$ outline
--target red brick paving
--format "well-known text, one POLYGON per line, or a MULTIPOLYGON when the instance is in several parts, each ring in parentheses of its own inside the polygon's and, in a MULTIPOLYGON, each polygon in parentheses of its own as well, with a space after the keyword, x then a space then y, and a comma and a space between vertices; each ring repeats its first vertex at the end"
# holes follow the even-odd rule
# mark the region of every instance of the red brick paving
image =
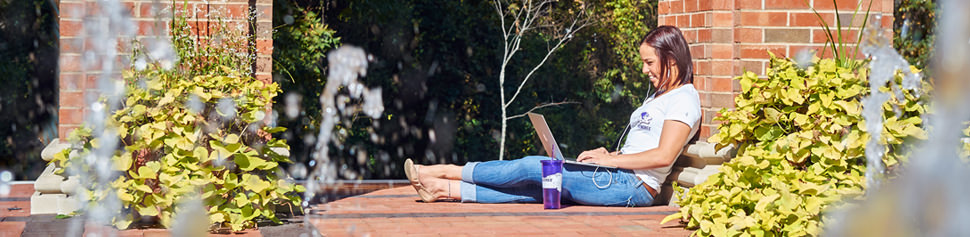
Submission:
POLYGON ((343 199, 316 207, 311 216, 311 223, 325 236, 397 236, 401 235, 418 236, 474 236, 519 235, 594 236, 610 235, 633 236, 685 236, 691 233, 676 223, 658 224, 668 214, 678 211, 675 207, 663 206, 631 208, 617 207, 568 206, 558 210, 544 210, 542 204, 487 204, 446 202, 428 203, 418 202, 419 198, 410 186, 380 190, 367 194, 343 199))
MULTIPOLYGON (((448 202, 426 203, 421 202, 410 186, 381 190, 316 206, 311 214, 310 223, 325 236, 445 236, 549 235, 564 236, 597 236, 610 235, 633 236, 686 236, 691 232, 676 223, 658 224, 667 215, 677 211, 675 207, 662 206, 633 208, 615 207, 567 206, 558 210, 544 210, 541 204, 485 204, 448 202)), ((14 218, 0 222, 0 237, 21 235, 25 228, 24 217, 30 217, 29 197, 33 192, 33 184, 18 184, 13 186, 11 193, 0 201, 0 221, 9 216, 14 218), (7 210, 16 206, 21 210, 7 210)), ((162 229, 139 229, 119 231, 113 228, 88 225, 85 233, 98 232, 116 234, 120 236, 171 236, 169 231, 162 229)), ((248 230, 229 235, 260 236, 259 230, 248 230)))
MULTIPOLYGON (((6 219, 8 217, 25 217, 30 216, 30 205, 29 198, 32 194, 34 192, 32 184, 14 184, 11 188, 10 193, 6 196, 0 196, 0 198, 4 198, 0 202, 0 220, 6 219), (11 210, 11 208, 19 208, 19 210, 11 210)), ((0 222, 0 237, 13 236, 20 236, 25 228, 27 222, 4 222, 0 222)))

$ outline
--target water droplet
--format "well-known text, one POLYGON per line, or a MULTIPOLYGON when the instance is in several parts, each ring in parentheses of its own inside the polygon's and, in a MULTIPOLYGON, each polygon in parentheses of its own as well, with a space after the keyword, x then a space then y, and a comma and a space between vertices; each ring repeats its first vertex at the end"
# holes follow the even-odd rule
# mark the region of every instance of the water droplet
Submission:
POLYGON ((0 171, 0 196, 8 196, 11 190, 11 183, 13 180, 13 173, 9 171, 5 170, 4 171, 0 171))
POLYGON ((104 107, 104 105, 100 102, 94 102, 89 106, 93 112, 98 113, 102 112, 104 107))
POLYGON ((794 60, 799 67, 803 69, 810 67, 813 65, 813 59, 815 55, 815 51, 807 48, 800 50, 795 56, 794 60))
POLYGON ((137 70, 142 71, 140 70, 145 70, 147 66, 147 63, 145 59, 141 57, 137 58, 134 63, 134 68, 137 70))
POLYGON ((197 95, 193 94, 192 94, 186 102, 186 106, 189 110, 191 112, 197 114, 201 113, 204 110, 205 106, 204 104, 197 95))
POLYGON ((362 150, 357 154, 357 156, 358 164, 362 164, 360 165, 366 164, 366 162, 368 158, 366 151, 362 150))
POLYGON ((316 142, 316 136, 312 134, 308 134, 303 138, 304 142, 308 147, 316 142))
POLYGON ((285 24, 290 25, 288 24, 293 24, 294 20, 294 17, 291 15, 287 15, 283 17, 285 18, 283 19, 285 24))
POLYGON ((217 111, 220 116, 225 120, 229 120, 233 119, 236 115, 236 106, 234 101, 230 98, 223 98, 218 101, 217 106, 217 111))
POLYGON ((11 182, 13 179, 13 173, 9 171, 5 170, 4 171, 0 171, 0 182, 11 182))
POLYGON ((171 229, 173 236, 198 236, 206 234, 208 229, 208 214, 204 205, 199 197, 196 196, 192 197, 183 197, 181 202, 175 210, 176 212, 173 221, 171 229))
POLYGON ((300 105, 301 100, 302 102, 302 96, 298 93, 288 93, 285 99, 285 113, 288 119, 295 119, 299 114, 301 110, 300 105))
POLYGON ((296 163, 290 167, 289 171, 291 176, 295 179, 303 179, 305 178, 307 174, 307 170, 306 166, 301 163, 296 163))

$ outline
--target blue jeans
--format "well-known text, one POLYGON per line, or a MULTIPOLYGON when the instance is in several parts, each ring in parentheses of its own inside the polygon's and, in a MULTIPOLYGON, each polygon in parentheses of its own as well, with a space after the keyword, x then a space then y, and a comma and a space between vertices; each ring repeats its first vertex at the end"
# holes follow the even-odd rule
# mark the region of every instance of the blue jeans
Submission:
MULTIPOLYGON (((540 160, 552 159, 544 156, 529 156, 515 160, 505 160, 482 162, 470 162, 462 168, 462 177, 461 190, 462 202, 495 203, 542 202, 542 170, 540 160)), ((610 206, 625 206, 629 207, 650 205, 654 200, 640 180, 631 170, 623 169, 609 169, 567 164, 563 164, 562 193, 562 201, 585 205, 610 206)))

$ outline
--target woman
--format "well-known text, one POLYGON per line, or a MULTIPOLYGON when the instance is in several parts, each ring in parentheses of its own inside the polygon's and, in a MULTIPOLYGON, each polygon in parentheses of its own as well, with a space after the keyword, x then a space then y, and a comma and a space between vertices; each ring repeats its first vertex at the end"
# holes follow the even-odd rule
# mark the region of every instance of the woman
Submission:
MULTIPOLYGON (((652 203, 675 160, 694 131, 700 118, 699 96, 692 84, 693 76, 691 57, 687 43, 679 29, 672 26, 660 26, 645 36, 641 41, 639 49, 643 73, 647 74, 656 92, 631 114, 629 123, 623 133, 630 129, 626 140, 620 152, 610 152, 603 147, 583 152, 576 159, 581 162, 589 162, 619 168, 603 170, 587 166, 563 164, 562 199, 585 205, 622 206, 647 206, 652 203)), ((448 165, 436 165, 426 166, 414 165, 409 158, 405 163, 405 172, 424 202, 430 202, 443 198, 460 200, 464 202, 495 203, 520 202, 541 202, 542 198, 540 160, 552 158, 539 156, 532 156, 514 160, 479 162, 470 162, 464 166, 448 165)))

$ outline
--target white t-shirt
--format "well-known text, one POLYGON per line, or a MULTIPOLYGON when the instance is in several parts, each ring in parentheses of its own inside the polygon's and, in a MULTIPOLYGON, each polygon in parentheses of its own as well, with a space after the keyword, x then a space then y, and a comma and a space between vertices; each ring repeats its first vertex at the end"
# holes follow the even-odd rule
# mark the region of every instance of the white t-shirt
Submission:
MULTIPOLYGON (((651 97, 645 100, 644 104, 639 107, 630 115, 630 129, 623 147, 619 150, 624 154, 634 154, 658 147, 664 121, 669 120, 680 121, 691 127, 691 136, 697 129, 699 120, 701 116, 699 97, 698 93, 692 84, 686 84, 678 88, 674 89, 655 98, 651 97)), ((634 170, 635 174, 654 190, 659 190, 660 185, 669 174, 673 163, 667 166, 653 169, 634 170)))

